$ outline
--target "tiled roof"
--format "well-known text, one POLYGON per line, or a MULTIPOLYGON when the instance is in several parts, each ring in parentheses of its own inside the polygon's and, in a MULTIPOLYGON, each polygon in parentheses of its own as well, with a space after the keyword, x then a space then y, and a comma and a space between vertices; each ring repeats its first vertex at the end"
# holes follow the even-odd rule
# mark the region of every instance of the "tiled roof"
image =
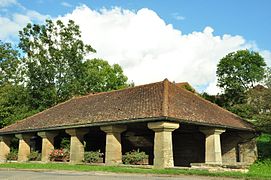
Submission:
POLYGON ((249 130, 253 130, 252 126, 237 116, 225 110, 218 106, 207 101, 195 94, 177 86, 176 84, 170 82, 166 79, 164 81, 125 89, 108 92, 86 95, 88 96, 77 97, 55 106, 30 117, 3 128, 0 130, 0 134, 33 131, 78 126, 83 126, 107 123, 114 123, 145 120, 159 119, 166 118, 169 120, 198 124, 222 127, 249 130))

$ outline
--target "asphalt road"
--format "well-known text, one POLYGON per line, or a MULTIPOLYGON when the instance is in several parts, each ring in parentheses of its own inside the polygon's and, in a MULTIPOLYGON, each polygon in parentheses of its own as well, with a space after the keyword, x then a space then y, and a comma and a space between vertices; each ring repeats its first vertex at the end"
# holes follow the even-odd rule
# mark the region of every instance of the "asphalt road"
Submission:
POLYGON ((176 176, 156 175, 130 174, 108 173, 104 172, 82 172, 60 171, 41 171, 17 170, 13 170, 1 169, 0 172, 0 180, 55 180, 169 180, 223 180, 233 180, 230 178, 213 177, 193 176, 184 176, 180 175, 176 176))

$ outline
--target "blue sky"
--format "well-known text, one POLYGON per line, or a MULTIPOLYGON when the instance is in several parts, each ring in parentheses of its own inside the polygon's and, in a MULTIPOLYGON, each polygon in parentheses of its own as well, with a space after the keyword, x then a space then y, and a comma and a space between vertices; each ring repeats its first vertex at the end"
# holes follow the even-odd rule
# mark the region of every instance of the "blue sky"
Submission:
POLYGON ((145 0, 139 0, 135 1, 129 0, 116 1, 110 0, 83 0, 79 1, 65 0, 39 0, 35 1, 31 0, 0 0, 0 39, 3 41, 11 41, 16 42, 17 37, 16 32, 23 27, 28 22, 40 23, 47 18, 59 18, 64 20, 68 18, 75 19, 82 28, 83 37, 87 43, 92 44, 100 52, 94 56, 104 58, 111 63, 118 63, 123 66, 125 72, 131 80, 138 84, 148 83, 165 77, 175 81, 188 81, 200 90, 206 90, 212 93, 216 92, 215 83, 215 68, 219 58, 232 51, 246 48, 261 52, 269 65, 271 60, 271 13, 270 9, 271 5, 271 0, 226 0, 222 1, 212 0, 169 0, 165 1, 145 0), (131 38, 128 45, 123 46, 119 45, 117 52, 111 52, 116 47, 113 42, 120 41, 122 44, 127 43, 127 37, 131 38), (145 48, 135 48, 132 44, 136 45, 147 44, 145 48), (108 24, 96 22, 96 19, 100 19, 108 24), (176 60, 167 60, 166 56, 176 60), (107 40, 102 39, 106 33, 107 40), (131 29, 138 29, 143 31, 134 31, 131 29), (165 44, 157 47, 157 43, 165 44), (143 32, 145 27, 148 32, 143 32), (139 37, 145 37, 138 41, 139 37), (114 25, 118 22, 119 26, 114 25), (132 39, 133 34, 136 38, 132 39), (174 68, 177 66, 181 68, 174 68), (173 49, 178 46, 174 51, 173 49), (139 71, 143 72, 138 74, 139 71))
POLYGON ((54 16, 63 15, 73 10, 76 5, 85 4, 94 9, 100 9, 104 7, 109 8, 116 6, 132 10, 138 10, 146 7, 153 10, 168 23, 170 23, 177 28, 182 29, 183 33, 187 33, 195 31, 199 31, 203 29, 207 26, 212 26, 215 30, 215 34, 230 34, 241 35, 251 41, 255 41, 260 48, 271 49, 271 22, 270 24, 271 16, 271 0, 226 0, 222 1, 212 0, 169 0, 165 1, 149 0, 124 0, 120 1, 108 0, 84 0, 78 1, 68 0, 64 1, 54 0, 39 0, 35 1, 31 0, 18 1, 27 8, 35 10, 43 14, 47 14, 54 16))

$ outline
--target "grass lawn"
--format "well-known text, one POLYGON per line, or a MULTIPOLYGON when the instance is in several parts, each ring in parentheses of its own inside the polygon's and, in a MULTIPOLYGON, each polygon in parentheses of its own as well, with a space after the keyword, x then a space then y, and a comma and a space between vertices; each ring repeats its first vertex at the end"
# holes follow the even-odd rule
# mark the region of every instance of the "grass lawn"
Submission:
POLYGON ((232 177, 250 179, 271 179, 271 160, 267 160, 265 161, 259 162, 252 165, 248 173, 230 172, 209 172, 206 170, 179 169, 148 169, 131 167, 115 166, 108 166, 86 165, 73 165, 61 163, 49 163, 45 164, 37 163, 10 163, 0 164, 0 168, 5 168, 28 169, 38 169, 57 170, 61 170, 84 171, 100 171, 120 173, 131 173, 154 174, 159 174, 176 175, 180 174, 189 175, 196 175, 213 176, 232 177))

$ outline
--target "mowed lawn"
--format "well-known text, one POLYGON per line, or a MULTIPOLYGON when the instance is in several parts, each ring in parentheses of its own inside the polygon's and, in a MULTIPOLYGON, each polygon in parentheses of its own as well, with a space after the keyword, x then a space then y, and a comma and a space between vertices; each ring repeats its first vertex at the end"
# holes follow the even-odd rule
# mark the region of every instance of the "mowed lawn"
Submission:
POLYGON ((156 174, 179 175, 177 174, 194 175, 214 176, 229 177, 241 178, 252 179, 271 179, 271 160, 264 160, 266 161, 257 162, 253 164, 250 168, 248 173, 232 172, 209 172, 206 170, 181 169, 152 169, 132 167, 118 166, 113 166, 83 165, 85 164, 79 165, 72 165, 65 163, 49 163, 45 164, 37 163, 8 163, 0 164, 0 168, 5 168, 26 169, 30 169, 37 170, 35 169, 58 170, 81 171, 98 171, 128 173, 156 174))

